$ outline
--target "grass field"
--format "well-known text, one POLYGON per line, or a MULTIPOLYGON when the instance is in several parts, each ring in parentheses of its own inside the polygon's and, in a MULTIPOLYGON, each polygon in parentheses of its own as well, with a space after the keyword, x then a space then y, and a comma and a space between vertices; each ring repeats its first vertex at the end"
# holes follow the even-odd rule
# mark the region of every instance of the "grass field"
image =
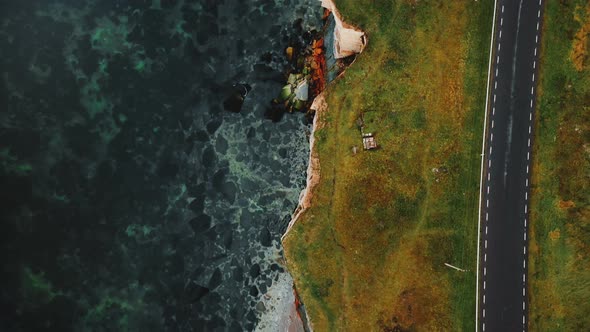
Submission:
POLYGON ((590 4, 586 0, 568 1, 550 0, 546 5, 542 54, 539 102, 534 152, 531 233, 529 257, 530 331, 590 331, 590 325, 590 56, 590 4))
POLYGON ((474 330, 477 230, 481 143, 493 1, 399 1, 337 0, 337 4, 346 21, 366 31, 369 37, 368 46, 341 78, 329 88, 327 96, 329 111, 321 115, 322 128, 316 131, 316 147, 320 162, 320 182, 313 191, 313 204, 302 216, 284 240, 285 251, 289 268, 316 331, 403 331, 474 330), (362 147, 356 121, 362 112, 381 148, 377 151, 352 153, 352 146, 362 147), (445 262, 467 269, 464 273, 444 267, 445 262))

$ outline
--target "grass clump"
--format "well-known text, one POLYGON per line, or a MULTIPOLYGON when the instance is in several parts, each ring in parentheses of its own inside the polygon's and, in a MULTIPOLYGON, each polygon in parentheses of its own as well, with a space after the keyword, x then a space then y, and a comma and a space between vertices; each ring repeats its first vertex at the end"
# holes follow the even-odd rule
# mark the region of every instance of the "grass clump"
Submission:
POLYGON ((546 3, 541 61, 536 132, 533 160, 533 190, 531 212, 531 234, 529 248, 530 330, 547 331, 590 331, 590 253, 590 67, 588 35, 590 31, 590 3, 584 0, 566 2, 550 1, 546 3))
POLYGON ((338 0, 337 4, 346 21, 358 26, 370 36, 368 46, 341 78, 329 88, 327 96, 329 110, 319 115, 322 128, 316 131, 316 149, 320 162, 320 182, 314 189, 312 206, 304 213, 284 240, 287 262, 316 331, 474 330, 477 233, 481 142, 493 1, 396 1, 338 0), (380 145, 380 150, 352 154, 352 147, 362 147, 357 121, 361 114, 380 145), (467 269, 465 273, 446 268, 445 262, 467 269))

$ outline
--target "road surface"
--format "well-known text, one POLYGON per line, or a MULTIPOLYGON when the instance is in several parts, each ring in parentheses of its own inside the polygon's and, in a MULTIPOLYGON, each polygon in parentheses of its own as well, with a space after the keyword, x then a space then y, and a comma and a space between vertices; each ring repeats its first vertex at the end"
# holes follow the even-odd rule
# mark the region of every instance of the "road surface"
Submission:
POLYGON ((543 13, 543 0, 498 0, 496 6, 495 30, 492 44, 492 59, 490 69, 490 80, 484 149, 484 159, 482 171, 482 192, 480 234, 478 304, 478 331, 527 331, 527 237, 530 195, 531 160, 536 89, 539 63, 541 28, 543 13))

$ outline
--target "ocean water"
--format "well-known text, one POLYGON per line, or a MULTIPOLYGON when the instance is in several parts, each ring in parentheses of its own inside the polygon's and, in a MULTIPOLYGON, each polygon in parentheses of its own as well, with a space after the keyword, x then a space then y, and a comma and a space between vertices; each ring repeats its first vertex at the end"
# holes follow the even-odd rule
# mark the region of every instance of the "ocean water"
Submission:
POLYGON ((2 281, 0 293, 0 331, 241 331, 254 329, 261 314, 260 299, 284 270, 279 239, 286 227, 305 182, 309 129, 303 114, 289 114, 274 123, 263 116, 285 81, 283 51, 291 39, 305 35, 305 31, 321 28, 321 9, 317 0, 38 0, 0 0, 0 178, 2 281), (240 113, 224 111, 223 102, 234 90, 235 83, 251 86, 240 113))

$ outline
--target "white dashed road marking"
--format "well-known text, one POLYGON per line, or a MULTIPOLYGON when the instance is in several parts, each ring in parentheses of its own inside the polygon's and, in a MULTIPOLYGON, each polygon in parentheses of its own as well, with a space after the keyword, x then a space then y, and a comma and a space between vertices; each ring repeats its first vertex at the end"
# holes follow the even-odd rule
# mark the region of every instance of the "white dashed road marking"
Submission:
MULTIPOLYGON (((494 220, 490 220, 488 212, 490 205, 492 153, 493 149, 495 122, 494 118, 496 110, 497 95, 495 91, 498 89, 498 81, 501 45, 501 41, 503 34, 503 14, 505 10, 504 5, 501 5, 500 26, 498 30, 498 37, 496 41, 496 61, 494 71, 493 92, 493 97, 491 117, 491 128, 489 131, 489 145, 487 169, 487 182, 485 194, 485 228, 485 232, 483 258, 483 278, 483 284, 482 305, 481 312, 484 319, 486 318, 486 303, 487 299, 486 294, 487 263, 488 233, 488 221, 493 224, 494 220)), ((528 131, 526 157, 527 162, 526 167, 524 202, 524 221, 523 244, 522 253, 523 257, 522 288, 522 330, 526 332, 526 272, 527 236, 528 194, 530 170, 532 122, 532 115, 535 97, 536 69, 536 60, 538 49, 540 25, 540 17, 541 11, 539 7, 537 14, 534 54, 532 61, 532 69, 530 95, 530 107, 528 131)), ((486 330, 486 322, 482 319, 482 331, 486 330)), ((492 70, 492 56, 490 53, 490 60, 489 69, 492 70)), ((491 51, 493 48, 493 40, 490 46, 491 51)), ((482 166, 486 164, 483 163, 484 158, 482 155, 482 166)), ((482 182, 483 178, 484 171, 482 168, 482 182)), ((540 7, 543 0, 539 0, 540 7)), ((488 71, 488 81, 490 79, 488 71)))

